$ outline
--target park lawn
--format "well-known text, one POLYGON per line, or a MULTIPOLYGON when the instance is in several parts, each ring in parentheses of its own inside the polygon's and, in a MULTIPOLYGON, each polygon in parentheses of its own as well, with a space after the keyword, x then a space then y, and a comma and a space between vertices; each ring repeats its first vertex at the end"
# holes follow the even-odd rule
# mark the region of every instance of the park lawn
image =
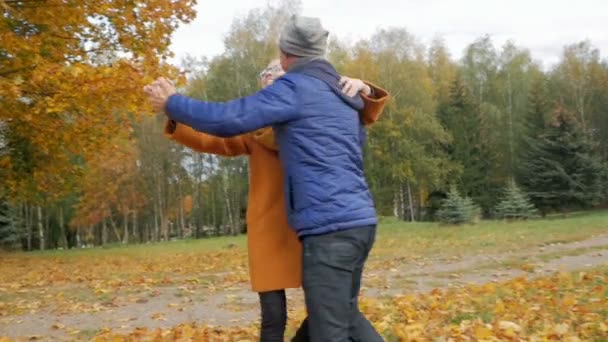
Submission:
MULTIPOLYGON (((103 302, 108 296, 128 297, 141 292, 153 292, 155 287, 171 287, 188 286, 204 293, 209 293, 236 286, 247 287, 248 279, 246 240, 244 236, 168 242, 142 245, 114 246, 76 250, 24 253, 0 254, 0 316, 36 312, 52 306, 62 312, 76 312, 99 309, 96 303, 103 302)), ((445 260, 460 259, 468 255, 491 254, 536 248, 542 245, 582 240, 603 233, 608 233, 608 211, 591 212, 572 214, 566 218, 558 217, 520 222, 483 221, 475 225, 459 226, 443 226, 436 223, 405 223, 390 219, 383 219, 379 229, 378 238, 370 260, 368 270, 381 270, 424 259, 445 260)))
MULTIPOLYGON (((435 290, 428 293, 403 295, 378 300, 362 298, 361 309, 387 341, 592 341, 603 342, 608 339, 608 265, 584 272, 558 273, 552 276, 534 279, 519 278, 496 284, 473 285, 447 290, 435 290)), ((116 333, 110 330, 101 331, 92 341, 172 341, 176 340, 217 341, 256 341, 259 327, 255 324, 242 327, 226 328, 192 324, 179 325, 168 329, 153 329, 139 328, 129 333, 116 333)), ((289 331, 294 332, 304 313, 290 318, 289 331)))
POLYGON ((452 226, 446 226, 436 223, 405 223, 392 219, 383 219, 381 225, 377 243, 375 247, 375 254, 379 256, 391 256, 395 255, 417 257, 433 256, 449 258, 473 254, 498 253, 513 251, 519 251, 540 246, 557 243, 565 243, 587 239, 595 235, 608 233, 608 211, 594 211, 588 212, 573 213, 566 217, 554 216, 549 218, 515 222, 495 221, 482 221, 474 225, 452 226))
POLYGON ((495 340, 580 341, 605 341, 608 336, 608 265, 583 272, 557 273, 552 276, 533 279, 518 278, 496 284, 472 285, 446 290, 434 290, 429 293, 404 295, 380 301, 369 301, 362 306, 388 341, 433 341, 441 337, 445 340, 495 340))
MULTIPOLYGON (((586 239, 598 234, 608 233, 608 210, 572 213, 565 217, 558 215, 543 219, 511 222, 491 220, 485 220, 476 224, 457 226, 447 226, 432 222, 420 222, 412 223, 400 221, 394 218, 381 218, 378 233, 377 242, 374 249, 376 254, 401 255, 405 253, 414 256, 427 256, 431 255, 448 256, 495 252, 499 253, 555 243, 564 243, 586 239)), ((68 262, 74 259, 82 258, 103 259, 115 257, 120 258, 127 257, 137 259, 191 255, 232 250, 239 254, 246 248, 246 237, 242 235, 234 237, 218 237, 196 240, 192 239, 135 245, 124 245, 116 244, 103 247, 64 251, 58 250, 0 255, 4 257, 27 259, 33 261, 44 259, 62 260, 68 262)))

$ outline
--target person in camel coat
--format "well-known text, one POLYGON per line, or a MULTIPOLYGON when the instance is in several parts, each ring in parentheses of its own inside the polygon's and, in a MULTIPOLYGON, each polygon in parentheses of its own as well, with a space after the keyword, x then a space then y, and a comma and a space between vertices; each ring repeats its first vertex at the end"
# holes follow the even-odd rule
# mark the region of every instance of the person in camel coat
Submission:
MULTIPOLYGON (((250 279, 252 290, 259 293, 262 311, 261 341, 282 341, 286 325, 287 315, 285 289, 300 287, 302 282, 302 270, 301 245, 296 232, 289 227, 283 186, 283 175, 272 128, 264 128, 257 131, 228 138, 222 138, 199 132, 188 126, 168 119, 165 129, 165 136, 196 151, 229 157, 248 156, 250 172, 249 193, 246 218, 248 233, 247 239, 250 279)), ((360 114, 361 121, 368 125, 373 124, 380 116, 389 96, 386 91, 370 83, 344 77, 341 82, 345 93, 355 97, 359 91, 364 101, 364 107, 360 114)), ((284 73, 278 60, 274 60, 260 75, 261 86, 267 86, 284 73)), ((302 325, 294 340, 307 340, 306 324, 302 325)))

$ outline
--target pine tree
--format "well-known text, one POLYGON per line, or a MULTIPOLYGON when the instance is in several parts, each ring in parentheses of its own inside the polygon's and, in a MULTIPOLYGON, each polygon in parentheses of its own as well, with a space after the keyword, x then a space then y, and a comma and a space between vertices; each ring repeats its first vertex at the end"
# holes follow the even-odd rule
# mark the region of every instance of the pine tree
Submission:
POLYGON ((440 209, 437 213, 437 217, 440 222, 447 224, 456 224, 471 223, 479 216, 480 210, 469 197, 462 197, 455 186, 452 186, 446 198, 443 202, 440 209))
POLYGON ((525 132, 526 139, 523 141, 530 141, 528 138, 537 136, 535 135, 546 127, 547 118, 549 111, 547 88, 547 79, 543 76, 539 76, 533 83, 530 91, 529 110, 526 119, 525 132))
POLYGON ((538 211, 524 192, 516 185, 515 181, 511 180, 506 189, 503 199, 496 207, 495 211, 498 218, 505 219, 528 219, 536 216, 538 211))
POLYGON ((564 210, 574 207, 589 207, 597 204, 601 197, 602 185, 602 174, 605 170, 599 158, 594 154, 595 148, 572 115, 559 105, 553 113, 551 121, 545 124, 544 128, 528 139, 528 149, 522 164, 521 183, 527 191, 533 202, 544 214, 551 210, 564 210))
POLYGON ((499 194, 495 189, 499 188, 495 178, 497 161, 497 157, 489 142, 491 133, 487 122, 478 105, 474 100, 468 88, 458 76, 452 85, 449 103, 442 106, 439 116, 443 124, 453 136, 453 141, 446 149, 452 160, 462 165, 462 172, 460 176, 460 187, 465 195, 470 197, 476 202, 482 204, 485 213, 489 213, 493 209, 499 194))
POLYGON ((0 249, 13 249, 17 247, 18 242, 19 238, 16 226, 12 216, 13 216, 9 206, 4 200, 0 199, 0 249))

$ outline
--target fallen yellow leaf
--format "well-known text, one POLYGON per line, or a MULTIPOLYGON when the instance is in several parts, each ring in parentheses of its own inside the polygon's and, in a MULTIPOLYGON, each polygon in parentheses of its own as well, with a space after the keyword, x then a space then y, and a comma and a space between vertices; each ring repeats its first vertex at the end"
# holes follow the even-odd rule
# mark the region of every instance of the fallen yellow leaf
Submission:
POLYGON ((65 328, 65 325, 58 323, 56 323, 52 325, 51 328, 55 330, 61 330, 65 328))
POLYGON ((492 337, 494 335, 493 334, 492 330, 486 327, 482 326, 477 326, 475 329, 475 338, 478 339, 488 339, 492 337))

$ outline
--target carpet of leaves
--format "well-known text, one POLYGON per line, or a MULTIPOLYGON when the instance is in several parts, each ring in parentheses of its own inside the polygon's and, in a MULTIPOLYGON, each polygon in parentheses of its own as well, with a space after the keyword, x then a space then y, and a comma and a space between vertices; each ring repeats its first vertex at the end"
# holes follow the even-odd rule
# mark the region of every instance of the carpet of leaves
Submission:
POLYGON ((141 300, 147 296, 153 296, 158 287, 171 286, 190 291, 194 289, 210 293, 221 291, 232 286, 248 284, 247 260, 245 252, 241 248, 203 253, 173 253, 168 255, 150 254, 135 255, 124 254, 81 257, 78 253, 70 257, 55 257, 5 254, 0 256, 2 261, 0 265, 0 321, 4 317, 35 313, 49 309, 55 314, 61 314, 103 311, 117 305, 127 305, 141 300))
MULTIPOLYGON (((201 303, 195 295, 223 295, 230 289, 244 290, 248 289, 247 255, 244 246, 218 244, 217 248, 201 252, 199 245, 167 244, 152 247, 81 251, 53 254, 2 254, 0 266, 0 323, 9 324, 30 314, 43 313, 49 316, 107 311, 117 307, 129 307, 135 303, 144 303, 165 287, 178 295, 178 300, 189 298, 195 303, 201 303)), ((504 282, 411 294, 406 290, 407 284, 392 286, 404 295, 382 298, 361 298, 361 308, 388 341, 585 341, 608 342, 608 264, 592 271, 556 274, 550 277, 530 279, 519 278, 504 282)), ((163 329, 141 327, 125 322, 126 330, 103 329, 85 337, 69 327, 52 325, 51 329, 61 330, 75 340, 113 341, 256 341, 259 327, 255 324, 232 327, 211 326, 198 323, 186 323, 163 329)), ((395 238, 386 239, 381 238, 376 254, 370 261, 368 271, 378 273, 395 269, 404 264, 425 267, 426 257, 419 249, 399 247, 395 238)), ((294 312, 290 317, 288 334, 292 333, 304 316, 304 312, 294 312)), ((386 285, 368 278, 364 286, 376 288, 386 285)), ((416 247, 426 251, 428 245, 417 240, 416 247)), ((150 312, 155 320, 163 320, 164 316, 150 312)), ((0 331, 0 342, 10 341, 0 331)), ((38 336, 36 340, 45 340, 45 336, 38 336)), ((448 254, 456 255, 452 248, 448 254)), ((528 241, 520 237, 517 241, 528 241)))
MULTIPOLYGON (((599 341, 608 341, 608 267, 601 270, 573 273, 559 273, 551 277, 528 280, 521 278, 498 284, 491 283, 480 286, 470 286, 449 290, 437 290, 424 294, 398 296, 385 299, 362 299, 361 304, 362 309, 388 341, 599 341)), ((186 324, 167 329, 138 329, 128 334, 116 334, 111 331, 104 331, 94 337, 94 341, 253 341, 257 339, 257 327, 253 325, 245 327, 226 328, 186 324)), ((289 322, 292 329, 299 323, 300 315, 289 322)))

